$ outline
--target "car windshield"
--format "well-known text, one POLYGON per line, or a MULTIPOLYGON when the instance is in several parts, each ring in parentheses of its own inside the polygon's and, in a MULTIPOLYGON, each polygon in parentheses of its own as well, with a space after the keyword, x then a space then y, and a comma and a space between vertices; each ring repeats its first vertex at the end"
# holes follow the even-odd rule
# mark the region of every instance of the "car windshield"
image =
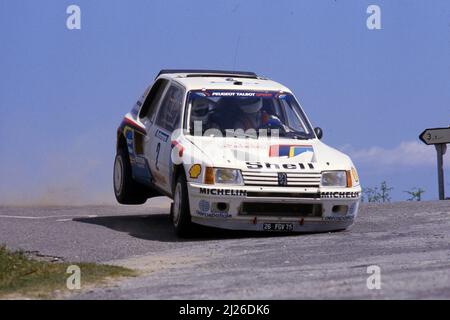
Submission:
POLYGON ((185 124, 187 131, 194 135, 217 135, 257 137, 263 134, 300 139, 309 139, 314 138, 313 132, 301 108, 291 94, 276 92, 244 91, 234 91, 224 90, 218 91, 208 90, 190 91, 188 98, 188 107, 185 124))

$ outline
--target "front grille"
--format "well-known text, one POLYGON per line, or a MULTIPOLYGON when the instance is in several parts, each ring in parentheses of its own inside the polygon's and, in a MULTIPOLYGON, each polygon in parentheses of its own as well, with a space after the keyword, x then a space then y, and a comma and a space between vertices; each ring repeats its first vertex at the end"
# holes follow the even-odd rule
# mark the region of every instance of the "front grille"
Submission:
MULTIPOLYGON (((321 173, 315 172, 285 172, 287 177, 287 187, 308 187, 317 188, 320 186, 321 178, 321 173)), ((243 171, 242 173, 245 185, 270 186, 279 186, 278 181, 278 172, 261 172, 243 171)))
POLYGON ((291 203, 278 203, 244 202, 241 207, 240 215, 265 216, 273 216, 296 217, 322 217, 322 204, 313 204, 291 203))

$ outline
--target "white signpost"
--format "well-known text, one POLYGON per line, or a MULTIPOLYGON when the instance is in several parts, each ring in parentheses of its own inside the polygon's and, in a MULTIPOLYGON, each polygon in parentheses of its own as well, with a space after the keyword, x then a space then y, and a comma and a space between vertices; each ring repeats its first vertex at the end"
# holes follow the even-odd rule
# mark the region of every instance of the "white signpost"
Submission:
POLYGON ((446 144, 450 143, 450 127, 446 128, 437 128, 427 129, 422 132, 419 137, 421 141, 428 145, 435 145, 437 153, 438 178, 439 196, 440 201, 445 199, 444 183, 443 162, 443 156, 446 152, 447 147, 446 144))

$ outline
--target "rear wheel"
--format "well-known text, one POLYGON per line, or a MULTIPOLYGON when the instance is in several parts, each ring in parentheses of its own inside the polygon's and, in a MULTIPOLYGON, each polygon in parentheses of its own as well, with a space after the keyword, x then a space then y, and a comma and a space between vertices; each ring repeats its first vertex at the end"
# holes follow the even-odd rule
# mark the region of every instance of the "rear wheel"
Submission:
POLYGON ((133 205, 146 203, 147 198, 146 191, 145 187, 139 184, 133 180, 132 176, 131 167, 128 154, 124 149, 119 149, 116 156, 114 164, 114 171, 113 175, 114 191, 117 201, 121 204, 133 205))
POLYGON ((186 178, 183 172, 178 178, 174 189, 173 198, 173 203, 171 206, 171 217, 175 232, 178 236, 185 237, 191 236, 194 228, 191 219, 189 204, 189 200, 187 186, 186 178))

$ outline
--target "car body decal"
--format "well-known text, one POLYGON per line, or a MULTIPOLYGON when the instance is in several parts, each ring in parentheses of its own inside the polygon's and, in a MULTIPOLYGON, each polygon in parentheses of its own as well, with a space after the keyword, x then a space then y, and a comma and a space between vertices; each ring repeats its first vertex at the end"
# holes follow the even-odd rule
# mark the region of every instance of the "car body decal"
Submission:
POLYGON ((129 126, 133 129, 145 135, 147 134, 145 129, 142 127, 137 123, 131 119, 126 117, 125 117, 122 122, 121 127, 129 126))
POLYGON ((168 142, 167 141, 169 137, 169 135, 162 131, 158 129, 155 133, 155 137, 156 137, 162 141, 164 142, 168 142))
POLYGON ((313 147, 309 145, 271 145, 269 151, 269 156, 272 157, 287 157, 291 158, 307 152, 312 152, 313 154, 314 150, 313 147))

